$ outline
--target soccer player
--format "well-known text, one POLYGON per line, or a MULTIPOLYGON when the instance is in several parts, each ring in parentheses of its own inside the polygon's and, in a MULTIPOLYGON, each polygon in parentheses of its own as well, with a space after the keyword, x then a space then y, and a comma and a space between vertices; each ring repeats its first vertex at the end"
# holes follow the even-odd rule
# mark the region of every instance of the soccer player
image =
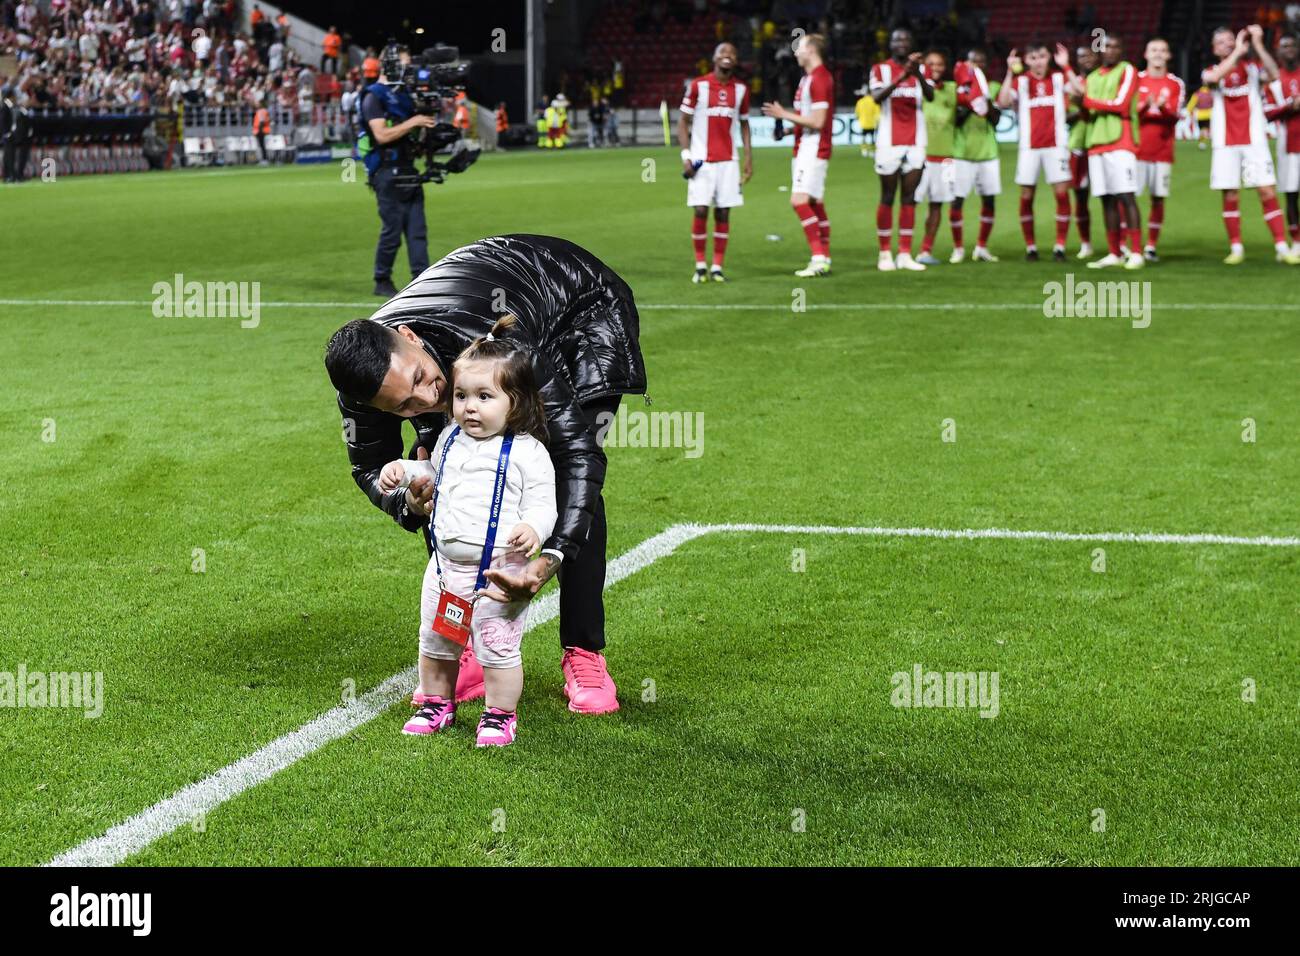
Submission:
POLYGON ((1154 38, 1147 42, 1144 54, 1147 69, 1138 73, 1138 91, 1139 139, 1137 155, 1137 196, 1148 190, 1151 194, 1147 243, 1143 254, 1147 262, 1158 262, 1157 244, 1163 223, 1165 204, 1169 191, 1174 153, 1175 128, 1181 115, 1186 93, 1184 82, 1167 70, 1171 55, 1169 43, 1164 38, 1154 38))
POLYGON ((1138 131, 1136 120, 1137 70, 1123 58, 1123 45, 1119 35, 1106 35, 1100 65, 1085 80, 1075 75, 1071 87, 1083 96, 1082 105, 1088 112, 1085 141, 1088 151, 1090 192, 1102 199, 1108 244, 1108 255, 1088 263, 1089 268, 1123 267, 1130 270, 1143 268, 1146 262, 1139 250, 1141 238, 1140 221, 1134 193, 1137 179, 1136 154, 1138 131), (1128 254, 1121 256, 1121 225, 1128 230, 1128 254))
POLYGON ((831 262, 829 249, 830 225, 823 200, 825 180, 831 149, 831 108, 834 103, 834 80, 823 61, 826 42, 821 34, 808 34, 799 39, 795 58, 805 72, 796 91, 794 112, 774 102, 763 103, 763 115, 790 122, 795 126, 792 174, 791 204, 805 233, 811 252, 810 264, 794 274, 800 277, 817 277, 831 274, 831 262))
POLYGON ((1205 150, 1210 136, 1210 122, 1212 113, 1213 95, 1208 86, 1203 84, 1195 93, 1193 115, 1196 123, 1197 131, 1198 150, 1205 150))
POLYGON ((915 197, 917 203, 929 202, 924 236, 917 262, 924 265, 937 265, 941 262, 931 252, 941 221, 943 204, 955 200, 955 165, 954 158, 957 102, 957 86, 947 77, 948 67, 946 54, 938 50, 932 50, 925 54, 924 65, 934 91, 934 96, 923 103, 923 113, 926 129, 926 162, 915 197))
POLYGON ((899 28, 891 33, 889 43, 891 58, 872 66, 869 77, 870 93, 881 106, 881 120, 877 135, 875 169, 881 180, 881 197, 877 212, 877 231, 880 247, 878 267, 881 271, 924 271, 926 267, 912 259, 911 253, 915 214, 915 196, 925 163, 926 129, 921 110, 922 102, 932 99, 934 91, 926 76, 921 54, 914 51, 914 38, 910 30, 899 28), (896 192, 899 196, 899 254, 896 261, 891 254, 890 246, 893 230, 893 205, 896 192))
POLYGON ((1230 28, 1220 27, 1213 33, 1211 50, 1221 61, 1203 71, 1202 79, 1214 93, 1211 121, 1212 156, 1210 188, 1222 191, 1224 220, 1230 243, 1230 252, 1223 262, 1234 266, 1244 260, 1239 207, 1239 191, 1242 187, 1257 189, 1267 226, 1273 235, 1277 261, 1290 265, 1300 265, 1300 257, 1292 254, 1285 240, 1284 224, 1276 196, 1273 164, 1268 150, 1261 94, 1261 75, 1271 82, 1277 75, 1277 65, 1263 45, 1263 30, 1254 23, 1234 36, 1230 28), (1259 64, 1246 59, 1252 48, 1259 64))
POLYGON ((751 134, 748 119, 750 105, 748 85, 734 77, 739 52, 733 44, 723 42, 713 52, 713 72, 689 81, 680 109, 677 131, 687 183, 687 203, 694 211, 692 230, 695 258, 694 283, 724 282, 723 265, 729 234, 729 214, 731 208, 743 205, 742 187, 752 176, 751 134), (714 218, 712 268, 706 272, 706 249, 709 206, 714 218), (735 141, 738 130, 742 138, 743 164, 737 160, 735 141))
POLYGON ((1300 42, 1294 34, 1284 34, 1277 40, 1278 64, 1278 79, 1269 85, 1270 108, 1266 110, 1266 117, 1277 122, 1278 128, 1276 162, 1280 191, 1286 196, 1286 213, 1293 255, 1300 255, 1300 42))
MULTIPOLYGON (((1068 140, 1074 196, 1075 220, 1080 239, 1080 247, 1076 258, 1085 259, 1092 257, 1089 198, 1088 161, 1085 141, 1087 126, 1087 112, 1083 109, 1080 96, 1071 90, 1071 110, 1067 115, 1069 130, 1068 140)), ((1099 65, 1099 57, 1089 44, 1076 48, 1076 59, 1079 75, 1085 78, 1099 65)))
POLYGON ((1064 262, 1070 219, 1069 187, 1072 179, 1066 125, 1067 101, 1066 90, 1075 75, 1070 67, 1068 50, 1062 44, 1056 44, 1055 61, 1061 72, 1048 72, 1053 57, 1045 43, 1033 42, 1028 45, 1023 61, 1013 49, 1007 58, 1008 72, 997 97, 998 108, 1007 109, 1014 103, 1018 110, 1019 148, 1015 180, 1020 187, 1020 220, 1026 247, 1025 260, 1038 261, 1034 226, 1033 201, 1040 172, 1053 191, 1056 205, 1056 224, 1053 258, 1064 262))
POLYGON ((865 86, 854 92, 859 98, 855 105, 855 113, 857 121, 862 131, 862 139, 860 150, 862 157, 866 158, 873 155, 876 130, 879 123, 880 113, 880 108, 865 86))
POLYGON ((955 196, 950 207, 950 218, 954 247, 949 262, 956 264, 964 260, 963 231, 963 203, 973 188, 981 197, 980 228, 972 256, 973 261, 998 261, 986 246, 994 224, 995 198, 1001 191, 1000 167, 997 142, 994 133, 1001 114, 992 103, 1000 88, 999 83, 989 84, 984 71, 987 66, 987 56, 981 49, 970 49, 966 60, 954 67, 954 79, 958 86, 957 128, 954 149, 956 174, 954 189, 955 196))

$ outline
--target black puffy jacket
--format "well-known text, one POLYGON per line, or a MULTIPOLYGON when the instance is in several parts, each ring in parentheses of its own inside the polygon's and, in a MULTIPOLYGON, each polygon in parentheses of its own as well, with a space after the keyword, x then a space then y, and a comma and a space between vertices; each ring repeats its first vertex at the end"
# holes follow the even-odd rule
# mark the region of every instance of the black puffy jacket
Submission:
MULTIPOLYGON (((552 237, 516 234, 487 238, 458 249, 436 262, 370 318, 393 328, 407 324, 447 375, 460 351, 491 328, 503 312, 513 313, 519 322, 502 337, 530 350, 535 378, 545 403, 550 453, 556 470, 558 519, 552 537, 542 545, 572 557, 586 540, 607 464, 579 404, 614 395, 645 393, 646 376, 639 345, 639 318, 629 285, 593 255, 569 241, 552 237)), ((373 502, 411 532, 428 523, 426 518, 404 512, 404 491, 382 494, 376 483, 383 465, 402 456, 401 417, 338 396, 340 411, 353 424, 348 449, 354 480, 373 502)), ((447 419, 440 412, 411 418, 418 435, 408 457, 421 445, 431 452, 447 419)))

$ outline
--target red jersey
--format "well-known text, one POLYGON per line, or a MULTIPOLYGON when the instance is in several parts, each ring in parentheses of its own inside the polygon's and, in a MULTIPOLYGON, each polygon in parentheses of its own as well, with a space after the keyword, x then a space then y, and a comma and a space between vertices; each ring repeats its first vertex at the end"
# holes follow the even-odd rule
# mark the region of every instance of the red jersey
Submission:
POLYGON ((795 124, 793 151, 796 156, 828 159, 831 155, 833 118, 831 112, 834 102, 834 83, 832 73, 822 63, 810 73, 806 73, 800 81, 795 96, 794 111, 801 116, 810 117, 815 110, 822 109, 827 111, 824 129, 820 131, 811 130, 799 124, 795 124))
POLYGON ((1157 78, 1144 71, 1138 74, 1139 141, 1136 159, 1147 162, 1173 163, 1174 159, 1175 128, 1180 118, 1186 94, 1185 86, 1182 80, 1172 74, 1157 78), (1163 105, 1158 105, 1163 95, 1164 99, 1163 105))
POLYGON ((957 88, 957 105, 969 109, 977 115, 983 117, 988 116, 992 103, 992 99, 986 77, 982 70, 969 61, 960 61, 954 67, 953 78, 957 88))
POLYGON ((1060 147, 1066 147, 1068 135, 1066 124, 1066 87, 1072 75, 1054 71, 1040 78, 1026 72, 1014 77, 1010 93, 1017 106, 1017 116, 1020 133, 1019 142, 1020 150, 1060 147))
POLYGON ((1300 153, 1300 113, 1283 113, 1283 109, 1290 103, 1300 99, 1300 67, 1289 70, 1279 65, 1279 78, 1271 83, 1268 88, 1269 106, 1265 109, 1266 118, 1278 121, 1278 154, 1291 153, 1300 153))
MULTIPOLYGON (((1239 62, 1212 87, 1213 101, 1211 112, 1211 139, 1214 148, 1248 145, 1266 145, 1266 137, 1261 94, 1259 68, 1254 62, 1239 62)), ((1203 82, 1209 82, 1203 73, 1203 82)))
MULTIPOLYGON (((926 144, 926 128, 922 112, 923 91, 920 83, 928 81, 923 65, 918 76, 909 76, 900 83, 880 105, 881 112, 876 141, 877 149, 898 146, 917 146, 924 148, 926 144)), ((869 77, 869 90, 873 93, 885 89, 903 73, 906 65, 892 59, 873 65, 869 77)))
POLYGON ((689 82, 679 111, 691 118, 689 150, 692 160, 708 162, 730 161, 737 159, 735 143, 741 120, 747 118, 750 107, 748 85, 735 79, 723 80, 713 74, 707 74, 689 82))

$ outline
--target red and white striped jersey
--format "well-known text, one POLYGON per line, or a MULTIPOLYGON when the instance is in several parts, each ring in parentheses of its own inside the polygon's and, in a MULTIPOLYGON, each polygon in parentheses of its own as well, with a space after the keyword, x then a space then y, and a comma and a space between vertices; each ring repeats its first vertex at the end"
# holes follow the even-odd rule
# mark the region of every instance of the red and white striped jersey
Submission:
POLYGON ((1279 78, 1271 83, 1268 88, 1268 99, 1271 106, 1265 108, 1268 118, 1277 120, 1278 134, 1277 138, 1279 154, 1292 153, 1300 153, 1300 113, 1281 114, 1281 109, 1291 102, 1300 99, 1300 67, 1290 70, 1279 65, 1279 78))
POLYGON ((1145 70, 1138 73, 1139 142, 1136 159, 1147 162, 1174 162, 1175 129, 1181 116, 1186 97, 1185 83, 1173 73, 1160 77, 1152 77, 1145 70), (1165 98, 1163 107, 1157 105, 1162 94, 1165 98))
POLYGON ((1040 78, 1026 72, 1014 77, 1010 92, 1017 108, 1020 151, 1067 146, 1066 97, 1067 75, 1054 71, 1040 78))
MULTIPOLYGON (((1213 100, 1211 111, 1211 138, 1213 147, 1249 145, 1266 145, 1266 138, 1259 67, 1253 62, 1238 62, 1218 83, 1212 86, 1213 100)), ((1203 73, 1203 82, 1208 82, 1203 73)))
POLYGON ((795 96, 794 111, 802 116, 811 116, 816 109, 825 109, 827 113, 823 130, 813 131, 795 123, 794 144, 794 155, 827 159, 831 156, 834 94, 834 82, 832 74, 823 63, 801 78, 795 96))
MULTIPOLYGON (((881 113, 876 142, 877 149, 897 146, 926 146, 926 126, 922 112, 923 92, 920 84, 927 81, 924 65, 919 76, 907 76, 880 105, 881 113)), ((892 59, 873 65, 869 78, 869 89, 872 93, 887 88, 903 71, 905 66, 892 59)))
POLYGON ((693 161, 716 162, 736 160, 736 140, 741 120, 747 117, 750 109, 749 92, 746 84, 736 80, 721 80, 714 74, 708 74, 689 81, 680 109, 681 113, 692 117, 690 131, 690 154, 693 161))

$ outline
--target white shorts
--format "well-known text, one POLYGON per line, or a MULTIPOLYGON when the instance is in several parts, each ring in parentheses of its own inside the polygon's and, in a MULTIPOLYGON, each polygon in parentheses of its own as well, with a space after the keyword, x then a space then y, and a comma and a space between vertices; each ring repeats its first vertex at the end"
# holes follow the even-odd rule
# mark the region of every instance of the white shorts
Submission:
POLYGON ((970 194, 972 188, 981 196, 995 196, 1001 193, 1000 172, 1000 163, 998 157, 982 161, 956 160, 955 194, 957 198, 964 199, 970 194))
POLYGON ((1089 178, 1091 195, 1096 197, 1134 193, 1137 187, 1137 165, 1135 153, 1129 150, 1118 149, 1088 155, 1089 178))
POLYGON ((792 159, 791 170, 792 184, 791 193, 804 193, 812 198, 820 200, 823 196, 828 165, 828 159, 797 156, 792 159))
POLYGON ((1168 197, 1171 177, 1172 164, 1168 162, 1152 162, 1137 160, 1137 184, 1136 195, 1140 196, 1145 192, 1149 190, 1152 196, 1162 198, 1168 197))
POLYGON ((1277 159, 1277 170, 1278 188, 1280 192, 1287 193, 1300 192, 1300 153, 1293 153, 1279 152, 1277 159))
POLYGON ((917 169, 922 169, 925 164, 925 150, 919 146, 897 146, 877 147, 875 158, 875 170, 878 174, 887 175, 898 173, 904 173, 917 169))
POLYGON ((915 195, 915 202, 951 203, 955 197, 956 161, 950 158, 927 161, 915 195))
MULTIPOLYGON (((471 632, 470 646, 479 665, 492 668, 509 668, 522 664, 521 644, 529 606, 527 601, 504 603, 482 596, 474 605, 470 620, 471 632)), ((421 597, 421 623, 419 631, 419 649, 422 656, 434 659, 458 660, 463 652, 461 645, 433 631, 432 626, 439 602, 440 590, 436 563, 430 558, 425 574, 421 597)), ((478 563, 464 563, 451 561, 440 555, 444 581, 449 591, 465 599, 471 598, 478 571, 478 563)), ((492 568, 510 567, 518 569, 528 562, 518 553, 504 552, 493 559, 492 568)))
POLYGON ((1266 144, 1235 146, 1216 147, 1212 151, 1210 188, 1218 190, 1249 188, 1276 185, 1273 163, 1266 144))
POLYGON ((705 162, 687 182, 688 190, 687 205, 720 208, 729 208, 743 205, 740 166, 738 159, 729 161, 705 162))
POLYGON ((1068 149, 1062 147, 1027 148, 1019 150, 1014 180, 1016 184, 1022 186, 1036 186, 1040 172, 1048 183, 1053 185, 1071 181, 1071 174, 1068 149))

